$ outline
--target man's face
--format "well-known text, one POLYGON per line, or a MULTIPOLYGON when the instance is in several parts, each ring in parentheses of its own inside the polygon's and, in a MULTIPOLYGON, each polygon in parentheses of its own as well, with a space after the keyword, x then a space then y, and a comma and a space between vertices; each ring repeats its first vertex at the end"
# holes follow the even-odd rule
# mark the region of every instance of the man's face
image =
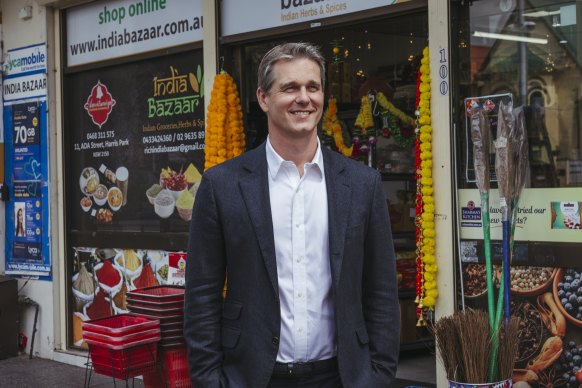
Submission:
POLYGON ((290 139, 308 136, 314 132, 321 117, 324 97, 321 82, 320 68, 316 62, 305 58, 301 58, 288 61, 278 61, 273 68, 275 79, 270 91, 266 93, 259 89, 257 93, 259 104, 268 117, 269 133, 290 139))

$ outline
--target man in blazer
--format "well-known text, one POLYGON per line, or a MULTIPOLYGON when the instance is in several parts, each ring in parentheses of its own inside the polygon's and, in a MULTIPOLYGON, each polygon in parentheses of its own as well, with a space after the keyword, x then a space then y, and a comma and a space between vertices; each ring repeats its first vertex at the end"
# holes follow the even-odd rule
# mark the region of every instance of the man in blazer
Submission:
POLYGON ((258 102, 268 118, 269 138, 256 149, 205 171, 197 194, 191 224, 186 273, 185 315, 184 332, 188 349, 191 379, 195 388, 216 387, 262 388, 267 387, 388 387, 394 379, 399 351, 400 321, 394 251, 387 207, 380 177, 376 171, 323 147, 317 137, 317 125, 322 115, 325 68, 322 56, 316 48, 306 43, 288 43, 274 48, 265 55, 259 67, 258 102), (226 298, 221 297, 226 278, 228 282, 226 298))

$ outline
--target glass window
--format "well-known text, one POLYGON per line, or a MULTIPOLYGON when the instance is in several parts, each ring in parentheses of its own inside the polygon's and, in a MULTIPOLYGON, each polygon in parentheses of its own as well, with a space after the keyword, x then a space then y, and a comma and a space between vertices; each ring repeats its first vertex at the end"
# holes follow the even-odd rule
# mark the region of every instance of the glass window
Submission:
POLYGON ((467 129, 465 98, 510 94, 514 107, 524 106, 529 145, 529 168, 526 188, 582 187, 582 169, 581 152, 582 146, 581 109, 582 93, 581 42, 577 37, 577 20, 581 14, 582 8, 574 1, 518 0, 453 1, 453 17, 457 22, 452 32, 453 43, 458 54, 456 114, 457 128, 463 128, 459 146, 459 177, 463 187, 472 187, 472 162, 467 129))

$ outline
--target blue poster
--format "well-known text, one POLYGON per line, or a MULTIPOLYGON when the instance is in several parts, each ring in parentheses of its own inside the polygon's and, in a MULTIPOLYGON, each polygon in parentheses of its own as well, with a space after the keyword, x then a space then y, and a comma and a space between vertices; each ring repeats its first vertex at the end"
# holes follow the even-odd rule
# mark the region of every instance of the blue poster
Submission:
POLYGON ((49 211, 47 176, 48 178, 48 143, 46 123, 46 101, 35 101, 26 103, 4 106, 5 128, 12 128, 6 131, 6 160, 7 182, 10 192, 10 199, 6 206, 6 274, 40 277, 44 280, 50 280, 51 266, 48 232, 49 211))

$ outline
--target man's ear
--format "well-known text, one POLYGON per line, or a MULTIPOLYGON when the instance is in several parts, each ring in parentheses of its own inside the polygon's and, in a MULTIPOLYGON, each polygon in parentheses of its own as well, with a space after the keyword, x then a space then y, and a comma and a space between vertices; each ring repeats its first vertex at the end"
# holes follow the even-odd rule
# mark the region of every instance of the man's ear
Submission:
POLYGON ((257 96, 257 100, 261 108, 265 113, 268 111, 268 107, 265 101, 266 97, 267 99, 267 95, 261 88, 257 88, 256 94, 257 96))

